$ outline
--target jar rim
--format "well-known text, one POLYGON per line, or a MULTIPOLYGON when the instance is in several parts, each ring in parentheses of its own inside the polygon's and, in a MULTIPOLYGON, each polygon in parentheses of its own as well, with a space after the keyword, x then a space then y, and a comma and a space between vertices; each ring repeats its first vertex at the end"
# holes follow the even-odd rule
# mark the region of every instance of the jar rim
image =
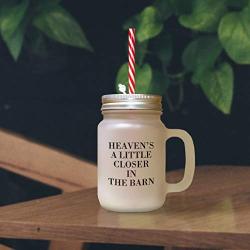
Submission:
POLYGON ((160 95, 144 94, 110 94, 106 95, 102 95, 102 106, 101 110, 103 111, 110 110, 151 110, 162 111, 162 98, 160 95))

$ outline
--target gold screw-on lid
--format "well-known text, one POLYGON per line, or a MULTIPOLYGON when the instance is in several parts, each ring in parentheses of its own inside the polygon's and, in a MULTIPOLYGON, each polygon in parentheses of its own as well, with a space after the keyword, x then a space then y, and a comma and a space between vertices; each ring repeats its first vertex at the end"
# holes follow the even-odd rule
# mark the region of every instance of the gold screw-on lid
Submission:
POLYGON ((106 95, 102 96, 102 106, 101 110, 103 111, 110 110, 149 110, 162 111, 162 105, 161 103, 162 97, 158 95, 142 94, 108 94, 110 95, 106 95))

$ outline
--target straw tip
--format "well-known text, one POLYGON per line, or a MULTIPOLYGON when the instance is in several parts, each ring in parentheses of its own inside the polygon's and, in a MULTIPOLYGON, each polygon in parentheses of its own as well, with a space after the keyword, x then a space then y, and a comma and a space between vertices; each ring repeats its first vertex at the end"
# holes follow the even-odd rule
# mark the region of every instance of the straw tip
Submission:
POLYGON ((131 30, 135 32, 136 28, 134 27, 129 27, 128 31, 129 30, 131 30))

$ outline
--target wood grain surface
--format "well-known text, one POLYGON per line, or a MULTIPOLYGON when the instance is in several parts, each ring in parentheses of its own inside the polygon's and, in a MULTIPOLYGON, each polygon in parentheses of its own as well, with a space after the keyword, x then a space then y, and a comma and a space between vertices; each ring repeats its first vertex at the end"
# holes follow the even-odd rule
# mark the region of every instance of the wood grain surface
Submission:
POLYGON ((54 250, 86 250, 87 248, 83 242, 79 241, 75 241, 65 240, 67 241, 63 240, 65 241, 51 241, 49 248, 51 250, 51 249, 54 250))
POLYGON ((95 187, 97 183, 96 166, 92 163, 90 163, 67 154, 63 152, 34 142, 15 134, 0 129, 0 167, 12 172, 55 187, 67 192, 79 190, 85 188, 95 187))
POLYGON ((0 244, 0 250, 15 250, 7 246, 0 244))
MULTIPOLYGON (((208 167, 198 167, 193 184, 186 192, 168 195, 164 207, 156 211, 145 213, 118 213, 106 211, 100 207, 96 195, 96 189, 79 191, 4 207, 0 207, 0 237, 58 240, 72 240, 90 242, 117 243, 185 247, 210 248, 249 249, 250 241, 250 168, 244 167, 221 167, 212 166, 208 167)), ((169 181, 181 179, 182 171, 175 171, 168 174, 169 181)))
MULTIPOLYGON (((92 187, 96 187, 97 182, 96 178, 97 174, 97 170, 95 165, 67 154, 61 151, 32 141, 19 135, 0 129, 0 168, 1 168, 43 183, 60 189, 64 192, 69 192, 92 187)), ((83 248, 83 244, 76 242, 61 242, 57 241, 51 243, 49 247, 50 250, 60 250, 67 249, 70 244, 70 249, 75 250, 79 250, 83 248)))

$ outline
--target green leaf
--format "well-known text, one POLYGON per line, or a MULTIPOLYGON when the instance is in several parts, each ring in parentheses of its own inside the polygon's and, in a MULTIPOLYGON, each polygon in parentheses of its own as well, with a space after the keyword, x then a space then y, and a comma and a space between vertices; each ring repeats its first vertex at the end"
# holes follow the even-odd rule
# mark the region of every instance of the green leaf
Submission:
POLYGON ((17 28, 15 32, 11 35, 4 35, 3 33, 3 38, 8 48, 10 53, 16 62, 19 56, 20 55, 24 40, 24 36, 25 32, 26 24, 25 22, 22 22, 17 28))
POLYGON ((222 63, 222 64, 218 66, 218 68, 210 70, 204 71, 196 79, 199 83, 204 93, 212 104, 225 114, 229 114, 231 110, 232 101, 233 95, 233 83, 234 79, 232 67, 227 63, 222 63))
POLYGON ((155 0, 154 5, 158 10, 161 18, 163 21, 167 20, 173 13, 172 6, 171 2, 168 0, 155 0))
POLYGON ((162 31, 163 27, 163 23, 161 19, 159 11, 153 6, 149 6, 144 9, 139 15, 136 15, 127 20, 122 28, 127 29, 130 27, 135 27, 136 29, 136 34, 137 40, 138 42, 142 42, 147 40, 156 36, 162 31))
POLYGON ((199 70, 195 72, 194 72, 191 77, 191 81, 194 85, 198 85, 200 84, 200 80, 203 76, 205 70, 199 70))
POLYGON ((72 16, 64 9, 58 5, 54 4, 50 4, 52 5, 46 7, 35 17, 32 24, 36 27, 49 37, 54 40, 61 43, 76 47, 83 48, 91 51, 93 50, 85 35, 80 26, 72 16))
POLYGON ((119 69, 116 77, 115 88, 116 86, 116 92, 119 93, 119 90, 118 85, 121 84, 126 85, 127 92, 128 94, 128 63, 124 63, 119 69))
POLYGON ((136 70, 136 93, 148 93, 148 89, 149 90, 152 78, 152 70, 150 65, 149 64, 145 64, 140 67, 137 67, 136 70))
POLYGON ((179 17, 179 20, 180 24, 187 28, 198 31, 212 32, 217 30, 218 25, 221 18, 224 14, 226 10, 225 0, 195 0, 193 1, 193 5, 192 12, 189 14, 183 15, 179 17))
POLYGON ((182 62, 185 68, 189 71, 195 71, 209 68, 213 67, 214 64, 216 60, 220 54, 222 50, 222 47, 219 41, 216 36, 207 35, 207 36, 200 37, 190 42, 185 49, 182 56, 182 62))
MULTIPOLYGON (((136 66, 136 93, 148 93, 148 92, 150 88, 150 84, 152 79, 152 70, 150 65, 149 64, 145 64, 141 66, 142 67, 136 66)), ((129 64, 125 63, 120 68, 117 75, 116 82, 116 89, 117 93, 119 93, 118 84, 125 84, 128 92, 128 65, 129 64)))
POLYGON ((250 64, 250 7, 246 7, 243 11, 239 12, 232 12, 225 15, 222 19, 220 23, 218 32, 220 41, 221 41, 222 45, 231 59, 240 64, 250 64))
POLYGON ((15 61, 17 60, 20 54, 23 44, 26 25, 26 21, 25 15, 29 4, 29 0, 23 0, 18 4, 14 4, 14 2, 10 2, 2 5, 2 9, 0 17, 1 23, 0 21, 1 33, 2 37, 8 48, 10 53, 15 61))
POLYGON ((148 41, 145 41, 141 43, 136 43, 136 63, 140 66, 142 65, 145 57, 147 53, 148 41))
POLYGON ((158 58, 159 58, 163 65, 165 65, 165 66, 169 64, 173 54, 173 50, 172 37, 167 33, 163 33, 165 34, 160 34, 155 41, 154 48, 154 50, 158 58))
POLYGON ((164 95, 166 93, 167 89, 170 85, 170 83, 171 83, 169 78, 164 76, 164 75, 161 71, 157 70, 153 70, 153 77, 152 82, 149 89, 148 93, 153 94, 160 95, 164 95))
POLYGON ((2 6, 3 10, 1 17, 1 32, 3 36, 8 36, 6 37, 12 36, 14 32, 18 29, 18 27, 21 23, 24 18, 26 12, 29 4, 29 0, 23 0, 18 4, 7 4, 2 6))
POLYGON ((138 27, 136 32, 138 41, 141 42, 147 40, 156 36, 160 33, 163 28, 163 24, 161 20, 160 15, 158 11, 155 7, 151 6, 149 6, 142 11, 140 15, 140 19, 138 27))

